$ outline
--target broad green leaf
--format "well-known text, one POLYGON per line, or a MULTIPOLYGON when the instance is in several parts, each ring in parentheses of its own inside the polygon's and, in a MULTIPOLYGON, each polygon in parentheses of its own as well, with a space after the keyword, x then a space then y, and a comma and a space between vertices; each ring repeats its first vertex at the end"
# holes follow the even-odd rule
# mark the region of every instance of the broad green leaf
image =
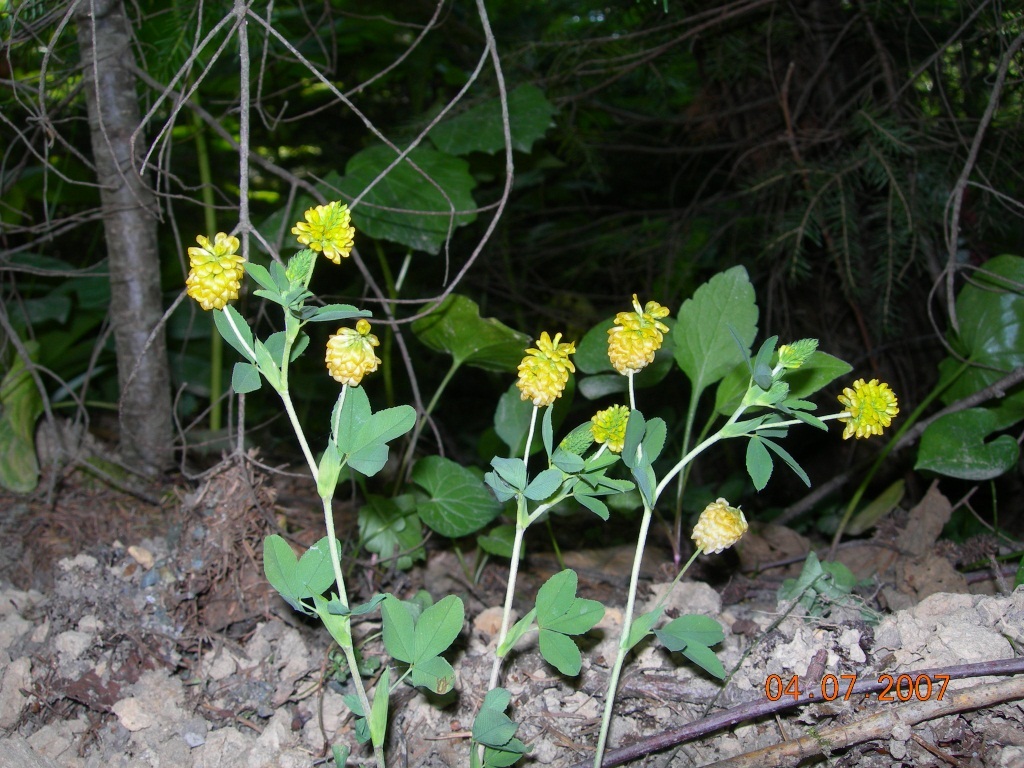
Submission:
POLYGON ((750 370, 746 362, 741 362, 736 365, 720 380, 716 389, 715 402, 715 412, 725 416, 731 416, 741 404, 751 382, 750 370))
POLYGON ((450 647, 461 631, 464 623, 464 608, 461 599, 454 595, 449 595, 424 610, 416 624, 415 638, 416 660, 439 655, 450 647))
POLYGON ((646 421, 642 413, 638 410, 632 410, 628 418, 627 425, 621 457, 624 463, 628 468, 633 469, 642 463, 643 455, 641 449, 641 444, 646 432, 646 421))
POLYGON ((559 488, 563 482, 564 476, 560 469, 550 468, 539 473, 529 484, 523 494, 529 499, 535 501, 542 501, 552 496, 559 488))
POLYGON ((331 745, 334 768, 344 768, 351 753, 351 748, 346 745, 331 745))
POLYGON ((260 378, 259 371, 251 362, 241 362, 237 362, 231 370, 231 388, 237 394, 247 394, 250 392, 255 392, 263 384, 263 380, 260 378))
POLYGON ((404 569, 411 567, 414 558, 423 558, 421 527, 419 518, 416 514, 413 499, 408 495, 390 498, 369 494, 363 507, 359 511, 358 520, 361 545, 369 551, 377 554, 384 560, 390 562, 393 557, 398 557, 397 568, 404 569))
POLYGON ((692 298, 684 303, 680 309, 674 333, 675 359, 689 379, 698 396, 708 386, 723 378, 732 368, 745 359, 744 350, 737 345, 736 336, 749 348, 757 333, 758 309, 756 305, 754 291, 744 267, 738 265, 715 276, 697 290, 692 298))
MULTIPOLYGON (((39 469, 35 441, 36 423, 43 412, 43 401, 35 382, 19 354, 13 358, 12 365, 0 383, 0 485, 16 493, 30 493, 38 485, 39 469)), ((38 343, 31 341, 25 344, 32 360, 38 351, 38 343)))
POLYGON ((420 341, 433 350, 451 355, 457 365, 466 364, 486 370, 501 372, 515 371, 532 341, 529 337, 510 328, 494 318, 481 318, 477 304, 467 297, 457 294, 451 294, 435 309, 428 315, 414 322, 411 327, 414 333, 420 341))
POLYGON ((550 622, 560 617, 569 609, 576 597, 578 582, 577 574, 570 569, 565 569, 549 578, 538 591, 536 600, 538 625, 543 628, 550 622))
POLYGON ((721 626, 716 620, 702 615, 691 614, 678 617, 659 629, 655 630, 655 634, 664 646, 672 651, 679 651, 691 644, 697 644, 705 646, 716 645, 724 640, 724 633, 721 626))
MULTIPOLYGON (((339 449, 344 453, 348 448, 348 465, 353 469, 367 476, 372 476, 381 470, 386 463, 389 453, 387 442, 407 433, 415 425, 416 417, 415 410, 409 405, 401 405, 374 413, 363 423, 346 446, 339 438, 339 449)), ((362 391, 361 387, 349 389, 348 397, 351 397, 354 391, 362 391)))
MULTIPOLYGON (((984 263, 979 271, 972 274, 972 282, 962 288, 956 300, 956 309, 960 332, 950 340, 963 357, 975 364, 942 392, 941 398, 946 405, 968 396, 990 385, 1010 372, 1024 365, 1024 296, 1021 289, 1024 284, 1024 258, 1012 255, 1000 255, 984 263)), ((956 361, 949 359, 939 365, 946 375, 957 368, 956 361)), ((1000 418, 999 427, 1005 427, 1012 423, 1000 418)))
POLYGON ((378 749, 382 746, 386 735, 388 711, 389 706, 390 672, 389 668, 385 666, 377 683, 374 694, 369 721, 369 726, 372 744, 378 749))
POLYGON ((772 474, 773 464, 772 460, 760 437, 754 436, 749 439, 746 451, 746 465, 747 471, 755 487, 759 491, 765 487, 772 474))
POLYGON ((269 291, 277 291, 277 286, 266 267, 251 261, 247 261, 244 265, 245 272, 262 288, 269 291))
POLYGON ((983 408, 973 408, 948 414, 931 423, 922 435, 915 469, 933 471, 940 474, 961 479, 979 481, 995 478, 1016 466, 1019 456, 1019 446, 1010 435, 1002 435, 989 442, 984 442, 995 426, 995 416, 983 408))
POLYGON ((398 660, 410 664, 414 663, 417 659, 415 623, 409 608, 401 600, 389 594, 381 604, 382 624, 382 636, 385 649, 389 655, 398 660))
POLYGON ((852 371, 852 366, 840 359, 821 351, 815 351, 811 356, 800 368, 788 371, 783 375, 789 386, 789 398, 806 398, 822 389, 836 379, 846 375, 852 371))
POLYGON ((264 573, 269 582, 292 607, 299 611, 306 612, 300 601, 304 597, 302 585, 296 577, 298 561, 291 547, 281 536, 275 534, 264 538, 264 573))
POLYGON ((561 673, 570 676, 574 676, 578 674, 581 668, 581 654, 574 641, 563 633, 547 630, 542 627, 539 634, 539 649, 543 658, 561 673))
POLYGON ((648 464, 653 463, 659 456, 665 444, 667 429, 665 421, 660 418, 653 418, 646 422, 646 429, 642 444, 644 455, 644 461, 648 464))
POLYGON ((500 748, 509 743, 514 737, 518 727, 504 712, 511 700, 511 694, 505 688, 494 688, 487 693, 473 724, 472 733, 474 741, 487 746, 500 748))
POLYGON ((1024 582, 1024 556, 1022 556, 1016 572, 1014 583, 1014 589, 1021 586, 1024 582))
POLYGON ((577 492, 574 496, 579 503, 584 507, 595 514, 603 520, 607 521, 610 517, 610 513, 607 505, 599 499, 585 493, 577 492))
POLYGON ((694 644, 682 649, 681 653, 710 674, 719 679, 724 680, 726 676, 725 669, 715 653, 710 649, 702 645, 694 644))
POLYGON ((495 431, 513 454, 522 453, 529 428, 533 406, 529 401, 522 401, 520 390, 513 384, 499 399, 494 418, 495 431))
POLYGON ((414 250, 437 254, 452 231, 475 220, 477 204, 472 195, 475 181, 465 160, 425 147, 416 148, 380 180, 375 181, 397 159, 398 154, 389 147, 378 145, 362 150, 348 161, 345 177, 337 183, 345 198, 353 199, 368 191, 352 211, 352 219, 356 230, 370 237, 402 244, 414 250))
POLYGON ((426 688, 436 694, 443 695, 448 693, 454 688, 455 678, 455 673, 450 663, 440 656, 433 656, 417 662, 411 669, 410 678, 414 686, 426 688))
POLYGON ((557 447, 552 456, 552 464, 566 474, 575 474, 583 471, 586 465, 584 459, 580 455, 566 451, 560 447, 557 447))
POLYGON ((257 338, 254 342, 255 360, 257 366, 270 385, 276 390, 280 389, 281 377, 280 365, 274 358, 272 353, 262 341, 257 338))
POLYGON ((250 363, 256 362, 253 344, 254 340, 249 326, 234 307, 230 305, 226 305, 223 310, 213 310, 214 321, 218 331, 227 343, 237 351, 250 363))
POLYGON ((494 457, 491 461, 491 465, 497 474, 516 490, 524 490, 527 483, 527 473, 526 466, 522 459, 516 458, 512 458, 494 457))
POLYGON ((417 502, 417 510, 422 521, 434 531, 449 538, 458 538, 478 531, 497 517, 501 510, 501 506, 487 489, 477 473, 450 460, 439 456, 425 456, 417 462, 410 478, 428 494, 428 498, 417 502))
MULTIPOLYGON (((617 372, 613 374, 600 374, 588 376, 579 382, 579 392, 588 400, 600 400, 607 397, 624 393, 628 390, 628 379, 617 372)), ((634 377, 636 381, 639 377, 634 377)))
POLYGON ((325 536, 313 545, 301 556, 295 569, 295 580, 301 585, 302 597, 309 597, 325 593, 335 582, 335 576, 329 546, 329 539, 325 536))
POLYGON ((477 538, 478 546, 489 554, 508 559, 512 558, 514 544, 515 526, 511 524, 504 524, 494 528, 488 533, 477 538))
POLYGON ((576 598, 564 614, 546 622, 543 628, 569 635, 579 635, 589 631, 601 620, 605 612, 604 606, 598 601, 580 598, 576 598))
MULTIPOLYGON (((428 135, 437 148, 452 155, 464 155, 474 152, 494 153, 504 149, 505 139, 500 99, 494 98, 447 119, 432 128, 428 135)), ((506 95, 512 147, 521 152, 530 152, 535 141, 539 140, 554 123, 552 118, 557 110, 545 97, 543 91, 535 85, 527 84, 518 87, 506 95)))

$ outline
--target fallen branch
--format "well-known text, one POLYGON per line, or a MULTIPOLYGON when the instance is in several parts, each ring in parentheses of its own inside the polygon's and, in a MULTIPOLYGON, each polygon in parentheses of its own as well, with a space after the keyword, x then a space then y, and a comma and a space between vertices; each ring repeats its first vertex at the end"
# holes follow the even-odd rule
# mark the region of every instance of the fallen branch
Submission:
MULTIPOLYGON (((763 697, 695 721, 677 729, 646 738, 633 744, 607 752, 602 764, 603 768, 621 765, 643 756, 684 743, 734 725, 808 704, 822 703, 820 696, 813 698, 814 684, 804 684, 804 691, 799 698, 784 697, 774 703, 763 697)), ((937 675, 947 675, 951 680, 991 676, 1024 674, 1024 657, 906 672, 913 677, 924 675, 934 679, 937 675)), ((862 679, 853 687, 851 698, 878 692, 892 684, 879 681, 875 679, 862 679)), ((920 703, 941 708, 953 702, 961 702, 960 695, 969 691, 949 691, 942 701, 926 701, 920 703)), ((1024 697, 1024 680, 1007 681, 1018 685, 1016 698, 1024 697)), ((985 691, 1002 690, 1002 682, 996 686, 984 686, 985 691)), ((591 763, 585 761, 577 764, 572 768, 589 768, 591 763)), ((771 761, 762 761, 757 765, 773 765, 771 761)), ((941 711, 933 717, 947 714, 941 711)), ((885 705, 891 711, 893 705, 885 705)))
POLYGON ((908 726, 945 716, 992 706, 1009 701, 1024 698, 1024 678, 1015 678, 995 684, 978 685, 972 688, 948 693, 941 701, 933 700, 916 701, 885 708, 873 715, 847 724, 818 729, 814 735, 788 741, 711 764, 706 768, 759 768, 766 765, 784 767, 795 766, 809 757, 818 755, 828 750, 842 749, 869 741, 890 738, 900 725, 908 726))

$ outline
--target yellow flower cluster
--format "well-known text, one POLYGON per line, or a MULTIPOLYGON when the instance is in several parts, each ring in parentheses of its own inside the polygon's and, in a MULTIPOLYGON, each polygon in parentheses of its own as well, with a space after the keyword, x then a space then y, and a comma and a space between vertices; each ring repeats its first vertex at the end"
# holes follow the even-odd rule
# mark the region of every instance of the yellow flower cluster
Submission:
POLYGON ((200 247, 189 247, 187 251, 190 264, 190 271, 186 280, 187 294, 198 302, 204 310, 223 309, 228 302, 238 298, 243 270, 244 259, 236 253, 240 245, 238 238, 220 232, 215 235, 213 242, 205 236, 197 236, 196 240, 200 247))
POLYGON ((669 315, 669 309, 654 301, 647 302, 642 308, 635 293, 632 299, 634 311, 618 313, 614 320, 615 326, 608 331, 609 358, 614 368, 623 376, 638 372, 654 360, 655 354, 662 344, 664 335, 670 328, 659 320, 669 315))
POLYGON ((610 452, 619 453, 623 450, 627 424, 631 410, 626 405, 615 405, 596 413, 592 418, 591 431, 596 442, 606 444, 610 452))
POLYGON ((364 375, 376 371, 381 360, 375 356, 374 350, 380 343, 377 337, 370 332, 370 323, 364 319, 358 319, 355 329, 340 327, 336 334, 331 336, 327 344, 326 362, 329 373, 335 380, 343 384, 354 387, 359 385, 364 375))
POLYGON ((837 398, 846 410, 846 414, 838 419, 845 424, 843 440, 851 437, 866 438, 872 435, 881 435, 884 429, 890 426, 892 418, 899 414, 898 400, 888 384, 873 379, 866 383, 863 379, 857 379, 851 388, 847 386, 837 398))
POLYGON ((724 498, 720 498, 706 506, 694 528, 691 538, 695 541, 697 547, 706 554, 718 553, 734 545, 748 529, 748 525, 740 508, 731 507, 724 498))
POLYGON ((342 257, 348 257, 353 247, 355 230, 351 223, 351 216, 347 205, 335 201, 325 205, 321 205, 308 209, 304 215, 305 221, 297 223, 291 231, 297 238, 298 242, 316 252, 320 252, 338 265, 342 257))
POLYGON ((574 365, 568 357, 576 351, 573 343, 560 343, 561 333, 556 334, 553 341, 547 332, 543 332, 537 342, 537 348, 526 349, 526 355, 518 367, 519 375, 517 387, 521 390, 521 400, 532 400, 533 404, 538 407, 550 405, 561 395, 568 380, 569 373, 575 371, 574 365))

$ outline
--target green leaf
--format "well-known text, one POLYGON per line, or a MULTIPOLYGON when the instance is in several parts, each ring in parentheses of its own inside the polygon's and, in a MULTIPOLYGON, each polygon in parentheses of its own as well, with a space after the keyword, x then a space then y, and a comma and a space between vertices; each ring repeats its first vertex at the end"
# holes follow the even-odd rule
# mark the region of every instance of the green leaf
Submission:
POLYGON ((262 288, 269 291, 278 291, 277 287, 267 269, 261 265, 248 260, 244 265, 245 272, 262 288))
POLYGON ((349 614, 340 614, 331 609, 337 602, 336 600, 328 601, 319 595, 314 595, 313 599, 317 614, 333 639, 342 647, 352 646, 351 623, 351 618, 349 614))
POLYGON ((767 448, 784 460, 791 469, 804 483, 808 487, 812 486, 810 480, 806 473, 794 458, 780 445, 772 440, 764 439, 763 441, 767 448))
POLYGON ((589 631, 602 619, 605 613, 605 608, 601 603, 595 600, 576 598, 566 611, 561 615, 546 622, 543 628, 569 635, 579 635, 589 631))
MULTIPOLYGON (((466 155, 472 152, 482 152, 490 154, 503 150, 505 146, 505 139, 500 99, 495 98, 471 108, 444 121, 433 127, 428 135, 437 148, 453 155, 466 155)), ((535 85, 527 84, 518 87, 506 95, 512 147, 521 152, 530 152, 535 141, 541 139, 549 128, 554 126, 553 116, 557 110, 545 97, 543 91, 535 85)))
POLYGON ((270 583, 293 608, 302 612, 307 612, 300 602, 303 596, 301 583, 296 579, 298 561, 289 544, 280 536, 275 534, 264 538, 264 572, 267 579, 270 583))
POLYGON ((539 635, 539 649, 543 658, 561 673, 572 677, 579 673, 582 661, 580 652, 574 641, 565 635, 558 632, 548 630, 541 627, 539 635))
POLYGON ((799 368, 785 372, 784 377, 789 386, 789 398, 805 398, 819 391, 836 379, 846 375, 852 371, 852 366, 840 359, 820 351, 815 351, 807 361, 799 368))
POLYGON ((404 602, 392 595, 387 595, 381 604, 382 624, 382 636, 385 649, 389 655, 398 660, 412 665, 417 659, 415 623, 411 612, 404 602))
POLYGON ((538 625, 543 628, 550 622, 561 616, 569 609, 576 597, 578 582, 577 574, 570 569, 565 569, 549 578, 538 591, 536 600, 538 625))
POLYGON ((537 611, 535 607, 513 624, 502 643, 497 648, 495 652, 498 657, 502 658, 515 646, 516 642, 532 628, 536 619, 537 611))
POLYGON ((237 351, 250 363, 256 362, 253 344, 254 340, 249 326, 234 307, 230 305, 226 305, 223 310, 213 310, 214 321, 218 331, 227 343, 237 351))
POLYGON ((325 536, 309 548, 300 558, 294 572, 294 580, 300 585, 300 597, 306 597, 324 594, 335 582, 335 576, 329 546, 329 539, 325 536))
POLYGON ((632 410, 628 418, 623 449, 621 453, 621 457, 624 463, 628 468, 633 469, 643 464, 643 454, 641 450, 641 444, 646 432, 646 421, 642 413, 638 410, 632 410))
POLYGON ((368 190, 357 207, 352 210, 352 220, 357 230, 369 237, 399 243, 415 250, 437 255, 452 230, 475 221, 477 204, 472 195, 475 182, 466 161, 426 147, 418 147, 377 181, 380 176, 399 156, 394 150, 381 144, 362 150, 347 162, 345 177, 336 184, 346 198, 354 199, 368 190))
POLYGON ((996 418, 990 411, 980 408, 974 408, 945 415, 929 425, 922 435, 915 469, 933 471, 940 474, 961 479, 978 481, 991 479, 999 476, 1016 466, 1019 456, 1019 447, 1014 439, 1008 435, 1002 435, 989 442, 984 442, 995 426, 996 418))
POLYGON ((358 521, 362 546, 369 551, 376 553, 385 561, 389 561, 398 555, 397 568, 404 569, 411 567, 413 558, 422 558, 423 554, 420 520, 416 514, 413 499, 407 495, 391 499, 370 494, 359 512, 358 521))
POLYGON ((654 625, 660 618, 663 612, 663 607, 660 607, 655 610, 650 612, 636 617, 631 625, 626 645, 627 649, 632 649, 645 638, 652 633, 652 629, 654 625))
POLYGON ((746 453, 746 469, 755 487, 759 491, 765 487, 772 474, 773 464, 771 457, 760 437, 754 436, 748 442, 746 453))
POLYGON ((334 768, 345 768, 346 763, 351 752, 351 748, 346 745, 331 745, 332 755, 334 762, 334 768))
POLYGON ((846 529, 847 536, 857 536, 869 530, 881 519, 897 508, 904 496, 905 490, 905 482, 902 478, 893 483, 857 513, 851 520, 846 529))
POLYGON ((708 386, 723 378, 732 368, 745 360, 745 350, 736 344, 736 336, 749 348, 757 333, 758 309, 755 302, 755 294, 745 268, 737 266, 716 275, 697 290, 692 298, 684 303, 679 312, 674 335, 676 361, 691 382, 697 397, 708 386))
POLYGON ((338 449, 347 459, 351 468, 367 476, 372 476, 381 470, 387 461, 389 451, 386 443, 408 432, 415 425, 415 411, 411 406, 401 405, 371 414, 367 396, 361 387, 348 388, 344 405, 336 419, 331 420, 336 423, 338 449))
POLYGON ((645 463, 650 464, 654 462, 659 456, 665 444, 667 429, 666 424, 662 418, 653 418, 646 422, 646 429, 642 443, 645 463))
POLYGON ((276 390, 280 389, 281 379, 280 365, 274 358, 271 350, 257 338, 254 342, 255 358, 256 364, 260 371, 272 387, 276 390))
POLYGON ((576 500, 587 509, 595 514, 603 520, 608 521, 610 514, 608 507, 603 501, 585 493, 577 491, 575 495, 576 500))
POLYGON ((555 468, 550 468, 541 472, 532 480, 524 491, 524 495, 529 499, 535 501, 542 501, 552 496, 561 487, 564 477, 563 472, 555 468))
POLYGON ((1024 556, 1022 556, 1018 568, 1016 572, 1014 583, 1014 589, 1021 586, 1024 582, 1024 556))
POLYGON ((494 419, 495 431, 513 454, 522 454, 532 415, 533 407, 531 402, 522 400, 520 391, 513 383, 500 398, 496 410, 494 419))
POLYGON ((726 675, 725 669, 715 653, 710 649, 704 646, 696 644, 692 644, 681 650, 682 654, 709 673, 719 679, 725 679, 726 675))
MULTIPOLYGON (((39 471, 35 440, 36 423, 44 410, 42 396, 20 355, 14 357, 10 368, 0 383, 0 485, 16 493, 31 493, 38 485, 39 471)), ((38 343, 30 341, 25 345, 32 360, 38 351, 38 343)))
POLYGON ((377 683, 374 694, 369 721, 369 726, 371 737, 371 741, 375 748, 379 748, 383 745, 386 733, 389 703, 390 673, 389 667, 385 667, 377 683))
POLYGON ((516 458, 493 457, 491 461, 491 465, 499 476, 515 489, 521 491, 525 489, 527 482, 527 473, 526 466, 522 459, 516 458))
POLYGON ((422 660, 413 666, 410 673, 411 682, 415 686, 425 688, 436 694, 443 695, 448 693, 454 688, 455 678, 455 672, 450 663, 440 656, 434 656, 422 660))
POLYGON ((320 460, 317 475, 317 493, 323 499, 330 500, 334 494, 340 474, 341 466, 341 456, 334 441, 330 440, 320 460))
POLYGON ((310 322, 338 322, 354 318, 372 317, 372 313, 368 310, 360 310, 353 306, 345 304, 331 304, 320 307, 318 307, 310 318, 310 322))
POLYGON ((724 640, 724 633, 721 626, 716 620, 702 615, 691 614, 678 617, 659 629, 655 630, 655 634, 664 646, 671 651, 679 651, 691 644, 697 644, 705 646, 716 645, 724 640))
POLYGON ((473 724, 472 733, 474 741, 483 745, 500 748, 510 743, 519 727, 504 712, 511 700, 511 695, 505 688, 494 688, 487 693, 473 724))
POLYGON ((504 524, 493 528, 488 534, 477 537, 478 546, 489 554, 508 559, 512 559, 514 543, 515 526, 511 524, 504 524))
POLYGON ((486 370, 501 372, 515 371, 532 341, 529 337, 510 328, 494 318, 481 318, 477 304, 467 297, 452 293, 432 313, 412 323, 412 330, 419 340, 433 350, 451 355, 457 366, 465 364, 486 370))
POLYGON ((495 519, 501 511, 501 506, 487 489, 479 475, 472 470, 440 456, 425 456, 417 462, 411 476, 412 481, 426 492, 429 498, 417 502, 417 509, 421 520, 434 531, 449 538, 458 538, 478 531, 495 519))
POLYGON ((432 656, 436 656, 448 649, 461 632, 464 621, 464 608, 461 599, 454 595, 449 595, 423 611, 416 625, 415 638, 416 660, 418 661, 432 656))

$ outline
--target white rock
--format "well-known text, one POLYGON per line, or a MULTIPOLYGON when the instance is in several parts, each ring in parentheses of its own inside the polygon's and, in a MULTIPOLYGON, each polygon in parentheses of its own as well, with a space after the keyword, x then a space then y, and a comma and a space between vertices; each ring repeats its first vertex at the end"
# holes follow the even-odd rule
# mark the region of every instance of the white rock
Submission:
POLYGON ((28 701, 28 697, 21 693, 21 689, 31 689, 31 660, 27 657, 20 657, 7 665, 0 681, 0 729, 8 729, 13 727, 17 721, 24 706, 28 701))
POLYGON ((116 702, 113 706, 113 710, 118 717, 124 728, 131 732, 139 731, 151 727, 154 721, 152 716, 146 709, 143 703, 137 697, 130 697, 116 702))

